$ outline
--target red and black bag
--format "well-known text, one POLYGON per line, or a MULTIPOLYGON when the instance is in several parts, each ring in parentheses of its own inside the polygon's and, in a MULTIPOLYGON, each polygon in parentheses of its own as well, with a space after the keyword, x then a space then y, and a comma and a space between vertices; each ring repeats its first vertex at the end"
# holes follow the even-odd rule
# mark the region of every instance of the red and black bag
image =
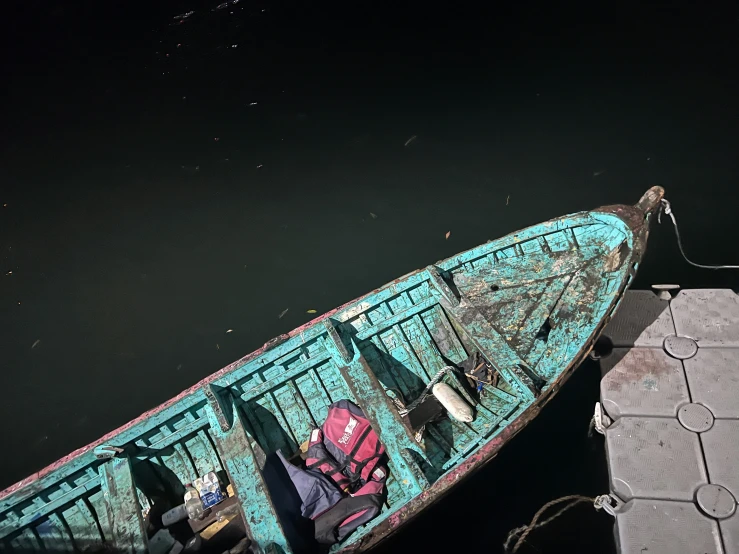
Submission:
POLYGON ((342 540, 359 527, 376 517, 381 511, 385 496, 385 487, 386 471, 380 467, 376 467, 373 472, 369 481, 355 492, 337 502, 333 507, 314 519, 315 531, 315 539, 322 544, 333 544, 342 540))
POLYGON ((303 515, 314 520, 315 527, 315 538, 321 544, 333 544, 342 540, 358 527, 368 522, 380 513, 385 496, 386 469, 378 464, 385 449, 361 409, 348 400, 342 400, 329 406, 327 417, 321 429, 316 429, 311 433, 306 461, 307 470, 296 468, 283 459, 289 474, 303 501, 303 515), (329 483, 333 483, 338 490, 334 494, 329 483))
POLYGON ((320 470, 323 474, 333 479, 344 492, 353 493, 368 482, 373 471, 384 452, 384 448, 371 425, 360 408, 348 400, 341 400, 329 406, 327 417, 321 429, 315 429, 311 434, 306 461, 307 468, 320 470))

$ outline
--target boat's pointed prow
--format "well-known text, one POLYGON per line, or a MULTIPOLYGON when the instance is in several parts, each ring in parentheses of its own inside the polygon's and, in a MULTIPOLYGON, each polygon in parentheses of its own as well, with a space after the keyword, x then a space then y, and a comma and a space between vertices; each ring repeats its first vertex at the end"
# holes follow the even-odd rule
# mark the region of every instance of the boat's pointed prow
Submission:
POLYGON ((642 211, 645 215, 653 212, 658 208, 665 194, 664 188, 660 186, 653 186, 642 196, 635 206, 638 210, 642 211))

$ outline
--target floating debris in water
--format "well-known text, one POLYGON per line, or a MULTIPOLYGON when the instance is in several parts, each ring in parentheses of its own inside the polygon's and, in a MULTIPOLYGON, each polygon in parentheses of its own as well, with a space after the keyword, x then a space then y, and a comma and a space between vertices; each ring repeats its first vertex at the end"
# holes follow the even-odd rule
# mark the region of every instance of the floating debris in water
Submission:
POLYGON ((263 166, 263 164, 260 164, 256 166, 257 169, 261 169, 263 166))
POLYGON ((254 106, 258 104, 257 102, 252 102, 248 105, 250 106, 254 106))
POLYGON ((217 6, 216 5, 216 10, 221 10, 227 8, 229 4, 229 2, 225 2, 223 3, 222 3, 217 6))
POLYGON ((219 142, 220 138, 218 137, 214 137, 214 140, 215 142, 219 142))
POLYGON ((12 270, 8 271, 7 270, 6 275, 12 275, 13 271, 12 273, 12 270))
POLYGON ((238 44, 233 44, 232 43, 231 48, 237 48, 238 46, 238 44))
POLYGON ((593 177, 597 177, 605 173, 607 170, 603 169, 605 170, 601 170, 595 171, 593 173, 593 177))
POLYGON ((196 12, 192 11, 187 12, 173 17, 174 20, 183 20, 188 18, 194 14, 196 12))
POLYGON ((506 205, 509 205, 510 195, 508 195, 506 201, 506 205))
POLYGON ((225 332, 228 334, 233 332, 233 329, 229 329, 225 332))
POLYGON ((40 344, 41 340, 40 339, 36 339, 38 340, 35 340, 31 347, 31 349, 33 349, 40 344))
POLYGON ((451 231, 448 231, 445 235, 445 239, 449 240, 448 239, 450 236, 451 235, 451 231))
POLYGON ((289 308, 287 308, 281 312, 278 317, 278 319, 282 319, 287 312, 288 312, 289 308))
POLYGON ((217 350, 220 350, 220 346, 217 342, 216 346, 217 350))
POLYGON ((417 137, 416 135, 412 135, 404 144, 404 146, 407 147, 417 139, 417 137))
POLYGON ((179 364, 176 369, 179 371, 183 367, 182 364, 179 364))
POLYGON ((313 309, 308 309, 306 313, 310 314, 314 314, 317 313, 317 310, 313 309))
POLYGON ((377 219, 378 217, 377 215, 371 212, 370 213, 370 217, 371 215, 372 219, 377 219))

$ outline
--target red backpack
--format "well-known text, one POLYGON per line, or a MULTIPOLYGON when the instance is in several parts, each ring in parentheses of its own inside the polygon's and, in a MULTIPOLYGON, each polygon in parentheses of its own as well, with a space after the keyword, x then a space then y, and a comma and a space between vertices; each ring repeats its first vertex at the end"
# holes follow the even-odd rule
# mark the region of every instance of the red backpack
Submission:
POLYGON ((316 429, 311 433, 305 466, 309 469, 317 469, 332 479, 343 492, 354 493, 372 479, 371 475, 384 451, 384 447, 361 409, 348 400, 341 400, 331 405, 322 429, 316 429))
POLYGON ((323 544, 333 544, 342 540, 358 527, 369 521, 380 513, 385 496, 386 469, 377 464, 384 453, 384 447, 361 409, 348 400, 341 400, 329 406, 327 417, 321 429, 313 430, 310 437, 305 470, 296 467, 286 461, 278 452, 302 500, 302 515, 314 520, 316 541, 323 544))

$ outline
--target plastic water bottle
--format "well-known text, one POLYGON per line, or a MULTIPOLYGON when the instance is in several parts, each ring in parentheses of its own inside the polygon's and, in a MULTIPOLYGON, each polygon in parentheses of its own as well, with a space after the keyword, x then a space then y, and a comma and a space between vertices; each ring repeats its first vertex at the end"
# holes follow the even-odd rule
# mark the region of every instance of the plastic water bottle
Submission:
POLYGON ((180 505, 175 507, 166 512, 162 516, 162 522, 163 526, 167 527, 177 522, 189 517, 189 513, 185 504, 180 505))
POLYGON ((209 508, 219 503, 224 499, 218 478, 215 472, 211 471, 202 477, 197 479, 193 482, 193 486, 198 490, 204 508, 209 508))
POLYGON ((186 491, 184 496, 185 502, 185 508, 190 519, 201 519, 204 514, 204 507, 198 491, 192 484, 187 484, 186 491))

